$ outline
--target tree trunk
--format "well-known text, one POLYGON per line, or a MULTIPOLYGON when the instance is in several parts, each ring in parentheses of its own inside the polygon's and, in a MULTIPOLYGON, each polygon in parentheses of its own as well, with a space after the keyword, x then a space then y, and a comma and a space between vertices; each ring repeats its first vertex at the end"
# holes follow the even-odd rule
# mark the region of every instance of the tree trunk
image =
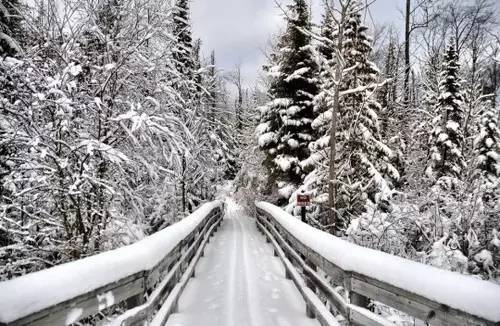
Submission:
MULTIPOLYGON (((495 59, 493 61, 492 90, 493 96, 494 94, 492 101, 491 101, 493 108, 496 108, 497 102, 498 79, 498 65, 497 60, 495 59)), ((495 58, 496 58, 497 54, 498 54, 499 48, 495 48, 494 54, 495 58)), ((500 127, 500 109, 499 112, 499 118, 498 122, 500 127)))
POLYGON ((329 183, 329 218, 331 227, 330 232, 333 234, 337 226, 336 201, 336 182, 337 174, 335 161, 336 159, 336 147, 337 119, 337 115, 340 105, 340 85, 342 78, 343 70, 342 50, 343 38, 344 24, 346 13, 346 7, 342 7, 342 20, 339 27, 337 46, 337 61, 335 73, 335 81, 336 83, 334 95, 334 101, 332 111, 332 119, 330 131, 330 152, 329 183))
POLYGON ((471 98, 472 96, 479 95, 475 93, 476 81, 477 66, 479 50, 477 46, 473 45, 472 48, 472 52, 471 75, 470 79, 469 88, 470 92, 468 100, 468 106, 466 116, 464 122, 464 134, 465 138, 469 137, 469 130, 468 130, 471 117, 475 108, 475 98, 471 98))
POLYGON ((404 85, 404 104, 409 106, 410 98, 410 84, 409 86, 410 78, 411 65, 410 58, 410 39, 411 27, 410 23, 411 15, 411 0, 406 0, 406 4, 405 27, 405 62, 404 85))

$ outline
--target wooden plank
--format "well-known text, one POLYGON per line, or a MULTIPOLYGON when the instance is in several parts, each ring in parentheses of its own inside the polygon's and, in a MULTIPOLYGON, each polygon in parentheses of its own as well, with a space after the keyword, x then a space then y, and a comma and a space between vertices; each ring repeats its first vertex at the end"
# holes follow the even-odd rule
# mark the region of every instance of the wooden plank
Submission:
POLYGON ((349 310, 349 319, 350 325, 359 326, 394 326, 394 323, 387 320, 378 315, 376 315, 370 311, 361 307, 353 306, 355 305, 350 305, 349 310))
POLYGON ((351 285, 352 291, 383 303, 397 309, 432 325, 440 325, 444 326, 459 325, 495 325, 495 323, 464 313, 420 296, 365 276, 358 274, 353 274, 351 285))

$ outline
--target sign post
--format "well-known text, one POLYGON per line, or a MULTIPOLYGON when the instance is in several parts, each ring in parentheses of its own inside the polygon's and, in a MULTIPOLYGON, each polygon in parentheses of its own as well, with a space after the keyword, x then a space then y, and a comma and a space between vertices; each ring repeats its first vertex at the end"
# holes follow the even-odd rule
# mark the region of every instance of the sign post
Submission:
POLYGON ((311 196, 308 194, 306 194, 305 190, 302 190, 301 192, 297 194, 297 206, 300 207, 301 207, 301 218, 302 222, 307 223, 306 216, 306 207, 310 205, 311 200, 311 196))

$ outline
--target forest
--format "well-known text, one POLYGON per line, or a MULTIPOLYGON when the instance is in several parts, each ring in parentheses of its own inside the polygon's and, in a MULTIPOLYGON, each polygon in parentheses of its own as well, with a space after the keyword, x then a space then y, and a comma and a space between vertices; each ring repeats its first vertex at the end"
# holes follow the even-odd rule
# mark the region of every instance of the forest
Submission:
POLYGON ((369 27, 365 1, 325 1, 321 24, 314 26, 307 1, 296 0, 284 10, 288 26, 274 44, 266 70, 268 101, 259 108, 260 117, 256 131, 259 150, 254 162, 263 162, 264 169, 259 172, 258 194, 298 215, 297 193, 310 193, 314 201, 307 214, 309 224, 360 245, 450 270, 498 282, 500 207, 500 146, 498 92, 498 61, 499 47, 497 10, 495 1, 402 1, 405 26, 401 31, 392 26, 369 27))
POLYGON ((293 215, 301 215, 296 200, 298 192, 312 195, 312 203, 307 212, 307 224, 359 245, 494 282, 500 281, 500 127, 499 80, 500 40, 497 2, 493 0, 399 0, 404 26, 377 24, 370 17, 370 0, 322 0, 319 22, 313 19, 309 0, 277 1, 285 25, 282 31, 270 39, 259 80, 252 87, 244 83, 241 67, 226 72, 218 67, 217 49, 207 55, 201 51, 203 40, 193 38, 189 0, 162 1, 158 0, 0 0, 0 281, 6 280, 134 243, 188 216, 203 203, 216 199, 223 187, 231 185, 235 198, 251 212, 256 199, 277 204, 293 215))

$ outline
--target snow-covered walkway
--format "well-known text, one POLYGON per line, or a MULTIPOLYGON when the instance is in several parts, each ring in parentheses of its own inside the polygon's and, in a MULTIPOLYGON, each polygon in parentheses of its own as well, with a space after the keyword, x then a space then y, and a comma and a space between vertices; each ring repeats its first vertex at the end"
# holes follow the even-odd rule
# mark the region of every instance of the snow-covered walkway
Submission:
POLYGON ((190 281, 180 300, 178 313, 170 316, 167 326, 298 326, 320 325, 316 320, 307 318, 305 312, 305 304, 299 293, 290 280, 285 279, 285 271, 278 258, 274 257, 272 248, 257 231, 255 224, 231 198, 226 200, 227 208, 224 222, 212 241, 206 248, 205 257, 201 259, 196 271, 196 277, 190 281))

